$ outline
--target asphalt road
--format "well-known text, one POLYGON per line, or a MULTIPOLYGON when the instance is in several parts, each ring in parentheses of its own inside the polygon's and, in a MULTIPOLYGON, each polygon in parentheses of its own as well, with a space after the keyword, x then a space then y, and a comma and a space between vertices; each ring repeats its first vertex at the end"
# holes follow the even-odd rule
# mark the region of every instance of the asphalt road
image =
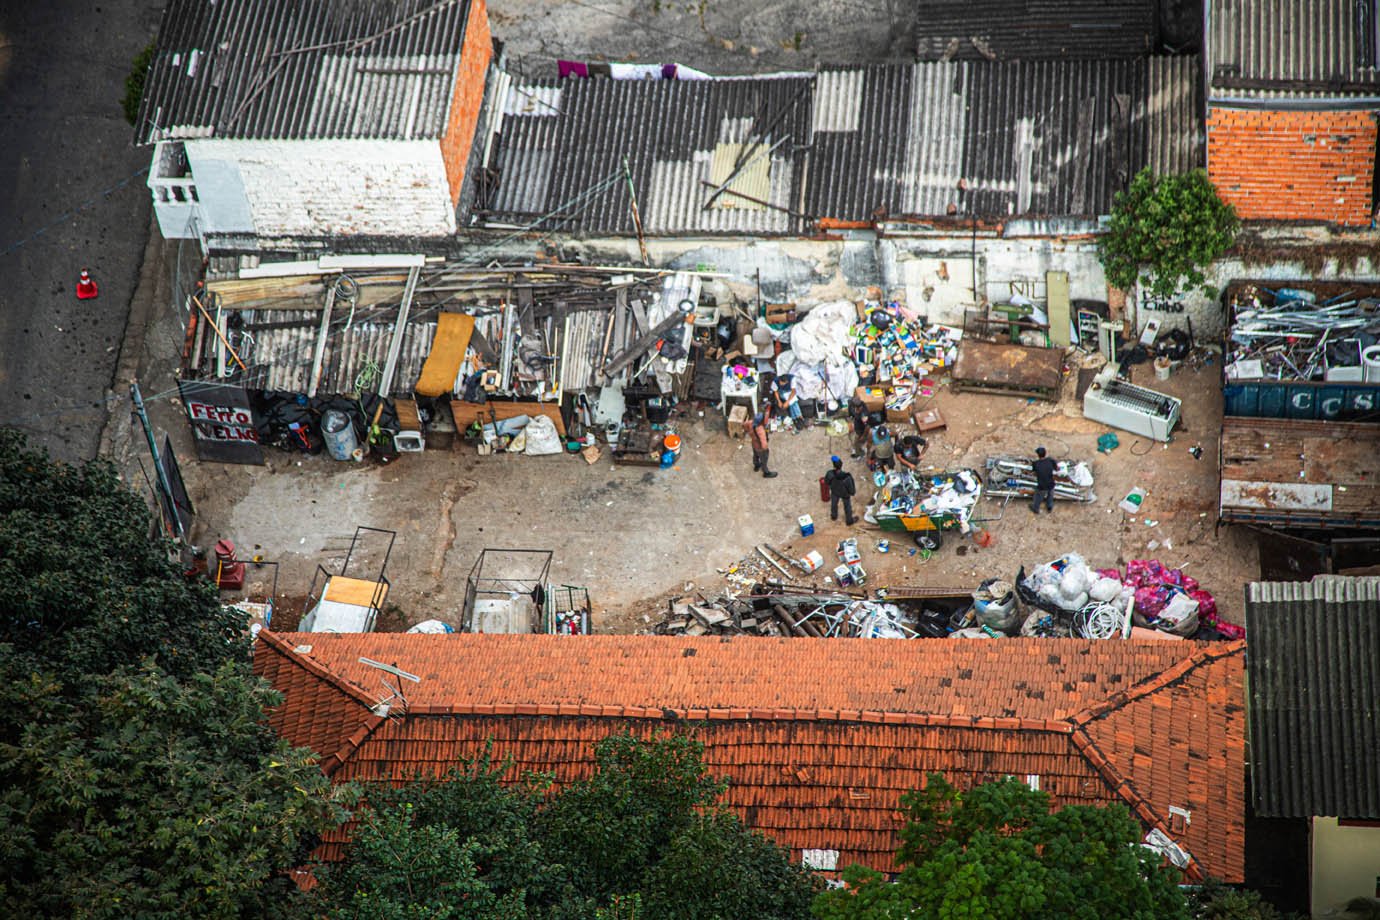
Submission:
POLYGON ((132 60, 156 33, 162 5, 128 0, 24 0, 0 3, 0 425, 18 427, 55 456, 68 461, 94 457, 106 411, 103 402, 112 377, 146 240, 151 205, 143 175, 134 175, 148 164, 151 148, 135 148, 120 102, 132 60), (99 298, 80 302, 75 296, 76 281, 81 269, 88 268, 99 285, 99 298))

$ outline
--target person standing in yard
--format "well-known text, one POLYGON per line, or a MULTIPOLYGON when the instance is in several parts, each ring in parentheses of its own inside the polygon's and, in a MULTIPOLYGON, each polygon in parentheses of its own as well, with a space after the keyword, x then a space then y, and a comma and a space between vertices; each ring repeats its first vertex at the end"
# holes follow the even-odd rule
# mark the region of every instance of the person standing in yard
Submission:
POLYGON ((889 471, 895 468, 895 446, 888 428, 884 425, 880 425, 873 431, 871 440, 872 444, 871 454, 875 468, 889 471))
POLYGON ((851 500, 856 491, 855 481, 851 473, 843 469, 843 460, 837 456, 831 456, 833 468, 825 474, 824 480, 829 490, 831 520, 837 521, 840 501, 844 507, 846 524, 853 525, 855 521, 851 500))
POLYGON ((864 401, 855 395, 849 398, 848 407, 848 415, 851 423, 852 439, 852 459, 862 459, 866 454, 870 428, 870 413, 864 401))
POLYGON ((1047 457, 1045 447, 1037 447, 1033 469, 1036 481, 1035 489, 1031 505, 1032 512, 1038 514, 1041 501, 1045 503, 1048 512, 1052 514, 1053 506, 1053 491, 1055 484, 1054 476, 1056 466, 1055 461, 1047 457))
POLYGON ((753 472, 761 471, 764 478, 775 478, 778 474, 768 469, 769 451, 768 441, 769 431, 765 415, 758 412, 753 418, 749 426, 749 432, 753 455, 753 472))

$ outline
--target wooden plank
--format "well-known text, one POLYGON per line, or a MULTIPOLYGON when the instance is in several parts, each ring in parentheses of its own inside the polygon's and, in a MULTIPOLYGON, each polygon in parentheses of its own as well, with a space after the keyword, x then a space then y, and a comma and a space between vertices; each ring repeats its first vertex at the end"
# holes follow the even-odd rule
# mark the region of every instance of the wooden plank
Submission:
POLYGON ((464 357, 470 345, 475 323, 474 317, 466 314, 444 312, 437 315, 437 324, 432 345, 414 389, 418 395, 430 397, 440 396, 452 391, 464 357))
POLYGON ((463 432, 476 419, 488 424, 495 417, 500 421, 522 415, 545 415, 552 419, 559 434, 564 438, 566 431, 558 404, 554 403, 492 401, 485 403, 471 403, 453 399, 451 403, 457 431, 463 432))
POLYGON ((1067 272, 1059 271, 1046 271, 1046 294, 1050 341, 1056 346, 1067 347, 1073 343, 1070 336, 1071 316, 1071 307, 1069 291, 1069 277, 1067 272))

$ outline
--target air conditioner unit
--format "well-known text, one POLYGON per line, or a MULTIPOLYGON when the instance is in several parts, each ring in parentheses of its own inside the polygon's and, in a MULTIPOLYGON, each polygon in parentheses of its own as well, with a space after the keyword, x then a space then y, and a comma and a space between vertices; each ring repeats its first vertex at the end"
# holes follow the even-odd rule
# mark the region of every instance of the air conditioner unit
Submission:
POLYGON ((1084 417, 1155 440, 1167 442, 1181 415, 1181 401, 1174 397, 1116 379, 1119 364, 1108 363, 1094 379, 1084 396, 1084 417))

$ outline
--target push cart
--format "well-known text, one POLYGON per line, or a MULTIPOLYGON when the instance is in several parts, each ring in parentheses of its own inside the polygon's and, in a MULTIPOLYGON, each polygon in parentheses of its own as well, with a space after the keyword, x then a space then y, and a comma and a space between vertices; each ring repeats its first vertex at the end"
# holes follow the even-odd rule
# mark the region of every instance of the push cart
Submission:
POLYGON ((938 473, 919 475, 891 474, 875 494, 871 514, 879 528, 886 532, 911 533, 917 546, 932 553, 943 545, 943 532, 975 523, 973 512, 982 494, 982 478, 973 469, 959 469, 938 473), (950 489, 962 496, 963 507, 947 507, 927 510, 923 507, 926 498, 944 493, 950 489))

